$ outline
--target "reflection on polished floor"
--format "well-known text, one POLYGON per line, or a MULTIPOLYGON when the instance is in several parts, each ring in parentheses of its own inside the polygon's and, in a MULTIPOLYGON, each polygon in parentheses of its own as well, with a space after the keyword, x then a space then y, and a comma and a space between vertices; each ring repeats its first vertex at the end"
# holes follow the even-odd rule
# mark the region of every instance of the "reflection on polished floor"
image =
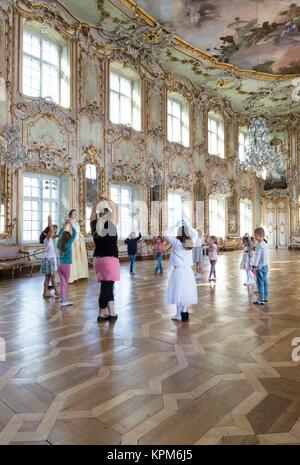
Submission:
POLYGON ((262 307, 252 306, 253 296, 243 284, 245 276, 239 269, 240 254, 236 251, 219 256, 216 285, 207 282, 208 264, 205 260, 202 280, 198 286, 199 304, 191 309, 190 322, 183 324, 169 320, 175 309, 164 305, 168 274, 167 263, 163 277, 153 275, 154 262, 136 262, 136 276, 130 278, 127 264, 122 265, 121 281, 116 287, 116 305, 120 320, 113 324, 96 325, 98 286, 92 273, 90 279, 70 286, 67 294, 76 305, 62 310, 54 299, 48 302, 42 300, 42 277, 0 280, 0 336, 6 340, 7 362, 0 362, 0 444, 300 444, 300 362, 292 362, 292 339, 300 336, 300 253, 282 250, 271 252, 270 275, 270 303, 262 307))

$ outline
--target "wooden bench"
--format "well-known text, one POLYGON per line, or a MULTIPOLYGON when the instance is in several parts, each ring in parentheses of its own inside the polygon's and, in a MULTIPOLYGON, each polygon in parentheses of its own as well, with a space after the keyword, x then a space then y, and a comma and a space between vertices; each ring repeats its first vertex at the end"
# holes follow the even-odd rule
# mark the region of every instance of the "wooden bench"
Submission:
POLYGON ((15 270, 19 270, 19 275, 21 277, 22 269, 28 267, 31 275, 32 276, 33 263, 30 259, 29 252, 22 250, 21 246, 17 245, 0 245, 0 270, 11 270, 13 278, 15 270))

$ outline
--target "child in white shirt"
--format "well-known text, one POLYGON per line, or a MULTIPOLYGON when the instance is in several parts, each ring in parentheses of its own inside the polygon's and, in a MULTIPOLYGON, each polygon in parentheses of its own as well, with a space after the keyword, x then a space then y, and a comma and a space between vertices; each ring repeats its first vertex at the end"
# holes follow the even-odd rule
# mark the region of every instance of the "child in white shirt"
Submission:
POLYGON ((54 234, 51 215, 48 218, 48 227, 41 233, 40 238, 40 243, 45 246, 45 251, 44 256, 41 267, 41 271, 45 276, 44 287, 43 298, 47 298, 52 297, 48 289, 50 280, 55 291, 55 296, 59 298, 60 294, 57 288, 55 280, 55 274, 57 270, 57 253, 55 248, 55 244, 53 238, 54 234))
POLYGON ((269 294, 269 287, 267 275, 268 273, 268 247, 266 242, 264 238, 265 236, 265 232, 263 228, 257 228, 254 232, 255 238, 258 242, 258 243, 255 249, 255 258, 253 268, 251 269, 256 270, 256 277, 259 296, 258 300, 252 303, 258 305, 264 305, 265 302, 268 302, 269 294))

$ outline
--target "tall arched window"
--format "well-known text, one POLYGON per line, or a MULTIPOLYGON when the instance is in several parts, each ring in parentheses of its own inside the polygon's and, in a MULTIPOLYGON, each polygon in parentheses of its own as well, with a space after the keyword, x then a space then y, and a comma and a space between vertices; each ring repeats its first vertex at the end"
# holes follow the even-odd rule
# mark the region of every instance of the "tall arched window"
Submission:
POLYGON ((249 145, 249 133, 247 129, 248 128, 240 127, 238 133, 239 156, 240 161, 244 161, 246 156, 246 152, 249 145))
POLYGON ((70 107, 70 61, 69 44, 53 29, 49 27, 42 27, 39 23, 31 22, 26 24, 23 29, 22 42, 22 93, 27 96, 32 97, 40 97, 45 98, 49 97, 54 102, 64 107, 70 107))
POLYGON ((111 123, 128 125, 139 131, 141 130, 141 90, 140 92, 141 83, 140 76, 132 70, 128 68, 126 68, 121 64, 113 62, 110 66, 110 109, 109 113, 111 123))
POLYGON ((224 147, 224 122, 223 117, 213 112, 208 112, 208 151, 210 155, 216 155, 224 159, 225 154, 224 147))
POLYGON ((217 197, 210 196, 209 201, 209 234, 214 235, 218 237, 225 237, 225 228, 226 230, 225 223, 225 199, 217 197))
POLYGON ((189 147, 189 105, 187 101, 180 94, 168 92, 168 107, 167 111, 168 123, 168 140, 172 142, 177 142, 189 147))

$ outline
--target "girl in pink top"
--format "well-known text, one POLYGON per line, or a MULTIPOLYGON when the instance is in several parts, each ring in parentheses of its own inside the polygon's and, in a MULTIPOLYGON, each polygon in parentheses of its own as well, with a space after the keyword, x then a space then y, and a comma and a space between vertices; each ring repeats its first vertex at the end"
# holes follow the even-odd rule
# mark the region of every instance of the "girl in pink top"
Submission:
POLYGON ((209 277, 209 281, 215 281, 216 283, 216 271, 215 267, 217 262, 217 240, 216 236, 209 236, 207 240, 208 246, 209 246, 208 253, 209 258, 211 266, 209 277))
POLYGON ((156 263, 155 274, 159 273, 158 272, 159 269, 161 275, 163 272, 162 260, 163 256, 163 248, 165 240, 164 236, 159 236, 161 235, 157 236, 154 236, 153 238, 154 244, 154 248, 156 260, 156 263))

